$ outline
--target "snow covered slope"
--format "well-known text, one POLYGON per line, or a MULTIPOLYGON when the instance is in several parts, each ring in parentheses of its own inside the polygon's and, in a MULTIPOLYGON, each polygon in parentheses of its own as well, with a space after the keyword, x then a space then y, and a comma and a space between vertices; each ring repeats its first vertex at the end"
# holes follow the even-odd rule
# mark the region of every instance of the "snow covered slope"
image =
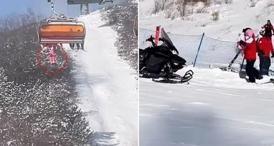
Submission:
POLYGON ((273 0, 252 0, 257 2, 255 7, 250 7, 250 0, 233 0, 232 4, 214 5, 208 8, 207 11, 209 13, 195 13, 192 15, 188 16, 183 20, 180 18, 174 19, 176 20, 167 19, 162 12, 155 14, 151 14, 154 6, 154 0, 144 0, 139 3, 140 13, 140 24, 139 22, 141 28, 154 29, 155 25, 160 25, 168 31, 175 33, 184 34, 202 34, 202 32, 211 37, 223 40, 234 41, 238 39, 238 33, 240 33, 244 27, 250 27, 258 32, 261 26, 265 24, 267 19, 274 21, 274 4, 273 0), (213 22, 211 12, 219 11, 220 16, 218 21, 214 21, 213 22))
POLYGON ((116 33, 101 20, 101 12, 97 11, 87 16, 83 16, 80 20, 85 22, 86 28, 85 51, 73 52, 73 58, 76 62, 75 77, 78 93, 80 97, 79 106, 86 114, 87 118, 90 123, 91 129, 94 129, 95 135, 90 145, 103 146, 110 146, 114 145, 125 146, 138 146, 138 98, 136 72, 132 69, 121 59, 117 56, 117 49, 114 45, 116 38, 116 33))
POLYGON ((195 75, 189 84, 166 84, 156 83, 146 79, 140 79, 140 145, 143 146, 274 146, 274 84, 269 84, 262 85, 246 83, 246 81, 239 79, 237 74, 223 71, 216 69, 212 70, 206 69, 194 69, 195 75))
MULTIPOLYGON (((146 79, 140 79, 140 145, 143 146, 247 146, 274 146, 274 84, 251 84, 240 78, 237 73, 227 72, 216 69, 208 69, 194 68, 194 77, 189 84, 166 84, 156 83, 146 79)), ((219 40, 207 39, 201 49, 205 58, 198 58, 198 62, 210 64, 213 63, 229 63, 235 54, 234 43, 238 38, 238 33, 240 33, 244 27, 252 27, 258 31, 268 18, 274 22, 273 7, 273 0, 258 0, 254 8, 249 6, 251 0, 233 0, 232 5, 216 5, 211 7, 212 10, 217 9, 220 13, 220 19, 216 21, 211 20, 211 15, 208 13, 200 13, 189 16, 183 20, 179 18, 172 20, 165 17, 163 12, 149 15, 153 6, 153 0, 145 0, 140 2, 139 10, 141 15, 139 22, 141 28, 140 35, 140 40, 141 48, 145 47, 145 35, 155 29, 155 26, 160 25, 165 28, 166 31, 171 33, 171 38, 183 57, 190 63, 194 60, 199 43, 200 36, 204 31, 206 35, 219 40), (217 44, 218 40, 232 41, 231 42, 217 44), (206 63, 210 59, 212 59, 210 63, 206 63), (214 56, 222 57, 216 59, 214 56), (194 36, 185 36, 187 35, 196 35, 194 36)))

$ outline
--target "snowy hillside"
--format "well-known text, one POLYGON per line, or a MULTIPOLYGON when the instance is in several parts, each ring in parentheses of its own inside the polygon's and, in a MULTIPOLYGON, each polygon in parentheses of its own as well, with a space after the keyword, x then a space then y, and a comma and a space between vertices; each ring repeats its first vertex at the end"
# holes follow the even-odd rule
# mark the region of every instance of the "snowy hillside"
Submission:
MULTIPOLYGON (((153 34, 156 26, 161 25, 170 35, 175 45, 179 51, 182 57, 186 58, 189 64, 193 64, 200 41, 202 37, 202 33, 206 33, 202 42, 201 49, 197 62, 202 67, 228 64, 235 54, 235 42, 239 40, 239 33, 241 33, 243 28, 250 27, 254 29, 258 33, 260 29, 266 22, 269 19, 274 21, 274 17, 273 13, 274 7, 274 1, 270 0, 260 0, 251 2, 250 0, 233 0, 231 4, 212 4, 204 8, 207 9, 202 13, 193 13, 192 15, 188 15, 183 18, 179 17, 173 19, 166 18, 166 15, 163 10, 155 14, 153 12, 155 5, 153 0, 140 1, 140 23, 139 43, 141 48, 144 48, 149 45, 144 41, 149 35, 153 34), (213 22, 211 13, 213 11, 219 11, 219 19, 213 22)), ((242 56, 240 56, 236 62, 240 64, 242 60, 242 56)))
MULTIPOLYGON (((254 1, 255 5, 251 7, 250 0, 233 0, 231 4, 211 5, 207 8, 204 13, 194 13, 183 18, 177 17, 173 19, 167 18, 167 14, 164 10, 153 14, 154 0, 145 0, 140 2, 140 17, 139 22, 140 26, 139 39, 140 48, 144 48, 149 45, 144 40, 150 35, 154 33, 155 26, 161 25, 169 34, 175 45, 179 51, 181 56, 185 58, 188 64, 192 64, 194 60, 203 32, 205 32, 205 37, 203 40, 200 53, 196 63, 197 68, 192 68, 194 72, 194 78, 187 84, 166 84, 156 83, 146 79, 140 79, 140 145, 145 146, 155 145, 160 146, 245 146, 270 146, 274 145, 274 120, 272 115, 274 114, 274 84, 251 84, 240 78, 237 73, 222 71, 218 69, 211 69, 212 65, 221 64, 228 64, 235 54, 235 43, 239 36, 238 35, 244 27, 252 27, 258 32, 261 26, 265 24, 267 19, 274 21, 273 12, 274 6, 272 0, 262 0, 254 1), (211 12, 219 11, 219 19, 216 21, 212 20, 211 12)), ((240 63, 242 59, 242 56, 235 62, 240 63)), ((181 73, 187 70, 183 69, 181 73)))
POLYGON ((117 37, 116 32, 109 26, 105 25, 106 22, 102 21, 101 12, 97 11, 87 16, 84 16, 79 19, 85 23, 87 31, 85 51, 72 52, 74 56, 73 57, 76 63, 76 68, 74 71, 77 89, 78 93, 80 97, 79 106, 86 114, 88 120, 95 133, 95 138, 91 141, 91 145, 102 146, 116 145, 123 146, 138 146, 137 136, 138 138, 138 100, 136 72, 117 55, 117 49, 114 45, 117 37))
POLYGON ((240 33, 244 27, 250 27, 258 32, 261 26, 265 24, 267 19, 274 21, 274 0, 257 0, 255 6, 251 7, 252 4, 250 0, 233 0, 231 4, 221 4, 223 5, 216 4, 212 5, 205 9, 203 13, 195 13, 192 15, 186 16, 182 21, 182 18, 178 17, 173 20, 166 18, 165 12, 160 12, 153 14, 154 5, 154 0, 145 0, 140 2, 139 10, 140 14, 140 24, 139 22, 141 28, 154 29, 155 25, 160 25, 165 28, 169 31, 174 33, 181 34, 202 34, 204 31, 206 35, 222 40, 236 41, 238 37, 238 33, 240 33), (212 13, 216 11, 219 12, 219 18, 216 22, 212 20, 212 13))

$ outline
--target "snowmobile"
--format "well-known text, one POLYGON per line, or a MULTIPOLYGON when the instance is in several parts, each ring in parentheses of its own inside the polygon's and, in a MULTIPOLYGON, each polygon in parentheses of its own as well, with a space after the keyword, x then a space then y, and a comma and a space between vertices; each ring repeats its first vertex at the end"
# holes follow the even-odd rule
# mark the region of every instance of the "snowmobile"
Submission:
POLYGON ((151 42, 152 46, 148 47, 144 49, 139 49, 139 76, 145 78, 152 78, 152 80, 156 82, 171 83, 181 83, 188 82, 191 78, 192 80, 193 74, 194 74, 192 70, 187 71, 184 76, 174 73, 181 69, 186 65, 186 60, 183 58, 179 56, 179 52, 178 51, 169 39, 162 37, 158 39, 163 43, 160 46, 156 45, 154 41, 156 40, 151 35, 151 37, 146 40, 146 41, 151 42))

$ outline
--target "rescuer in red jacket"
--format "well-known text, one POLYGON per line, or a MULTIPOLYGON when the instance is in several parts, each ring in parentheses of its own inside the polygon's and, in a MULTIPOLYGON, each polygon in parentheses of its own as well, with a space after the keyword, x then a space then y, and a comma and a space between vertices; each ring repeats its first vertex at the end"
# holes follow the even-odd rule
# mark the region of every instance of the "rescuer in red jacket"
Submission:
POLYGON ((270 57, 272 53, 272 57, 274 57, 274 52, 273 48, 272 41, 271 37, 265 36, 263 33, 263 37, 258 40, 258 55, 260 59, 260 74, 263 75, 269 75, 269 68, 271 65, 271 61, 270 57))
POLYGON ((257 51, 256 40, 253 30, 250 28, 245 28, 244 30, 243 28, 244 38, 244 39, 239 42, 241 46, 244 46, 243 50, 244 52, 244 57, 246 60, 246 72, 249 78, 248 81, 254 83, 255 81, 255 79, 261 79, 261 77, 258 70, 254 68, 254 64, 256 60, 256 55, 257 51))
POLYGON ((263 27, 262 25, 262 30, 263 28, 265 33, 263 34, 267 37, 270 37, 271 38, 273 33, 271 32, 274 32, 274 30, 273 25, 272 25, 270 20, 267 20, 267 22, 263 27))

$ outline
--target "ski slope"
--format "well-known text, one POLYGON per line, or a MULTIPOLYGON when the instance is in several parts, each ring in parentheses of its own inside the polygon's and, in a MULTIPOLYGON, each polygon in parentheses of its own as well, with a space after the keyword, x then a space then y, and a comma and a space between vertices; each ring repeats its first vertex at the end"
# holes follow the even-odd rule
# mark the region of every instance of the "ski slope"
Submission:
POLYGON ((218 69, 198 69, 194 68, 195 75, 189 84, 166 84, 156 83, 147 79, 140 79, 140 145, 143 146, 215 146, 274 146, 274 84, 258 84, 246 83, 246 81, 238 78, 238 74, 222 71, 218 69))
MULTIPOLYGON (((240 79, 238 73, 227 72, 216 69, 209 69, 209 66, 204 68, 192 68, 194 72, 194 77, 189 84, 166 84, 156 83, 146 79, 140 79, 139 87, 140 107, 140 145, 143 146, 247 146, 274 146, 274 84, 255 84, 247 83, 244 79, 240 79)), ((182 56, 191 64, 195 57, 198 46, 198 41, 179 35, 201 35, 204 31, 206 35, 219 40, 235 42, 238 38, 238 35, 244 27, 252 27, 257 33, 267 19, 274 21, 273 8, 270 4, 272 0, 254 0, 258 2, 255 7, 249 7, 250 0, 233 0, 232 5, 216 5, 209 8, 213 11, 217 10, 221 13, 218 21, 212 21, 210 13, 197 13, 189 16, 184 19, 179 18, 172 20, 165 17, 163 12, 152 14, 151 11, 154 6, 153 0, 146 0, 139 3, 139 12, 140 16, 139 23, 141 28, 140 39, 141 48, 145 48, 147 44, 143 42, 149 30, 154 30, 156 26, 161 25, 166 31, 171 33, 171 38, 182 56)), ((217 64, 228 62, 234 57, 230 54, 235 52, 233 45, 214 48, 208 47, 215 45, 213 41, 206 41, 206 46, 203 53, 215 56, 209 52, 212 49, 221 50, 222 54, 215 54, 218 58, 197 58, 203 63, 209 59, 218 60, 217 64)), ((273 67, 273 58, 272 60, 272 69, 273 67)))
POLYGON ((128 64, 117 56, 117 49, 114 45, 116 38, 116 32, 113 30, 101 20, 101 12, 97 11, 85 16, 83 16, 79 19, 85 23, 86 28, 85 51, 80 50, 72 53, 75 64, 75 68, 74 72, 76 83, 77 92, 80 97, 79 102, 80 107, 86 115, 91 128, 95 133, 90 143, 93 146, 138 146, 138 94, 137 87, 138 83, 136 77, 136 71, 130 68, 128 64))
POLYGON ((166 18, 164 13, 162 12, 155 14, 151 14, 154 7, 154 0, 146 0, 139 3, 140 27, 152 30, 154 30, 155 26, 160 25, 166 29, 169 32, 178 33, 176 34, 201 35, 203 32, 207 35, 214 38, 227 41, 237 41, 239 32, 241 34, 242 29, 248 27, 254 29, 257 34, 261 28, 266 22, 268 19, 274 22, 274 7, 273 0, 252 0, 256 3, 255 7, 250 7, 252 1, 248 0, 233 0, 233 4, 225 4, 221 5, 217 4, 210 7, 205 10, 209 13, 195 13, 192 15, 188 16, 184 19, 176 18, 173 20, 166 18), (219 21, 213 21, 211 13, 218 10, 219 14, 219 21))

